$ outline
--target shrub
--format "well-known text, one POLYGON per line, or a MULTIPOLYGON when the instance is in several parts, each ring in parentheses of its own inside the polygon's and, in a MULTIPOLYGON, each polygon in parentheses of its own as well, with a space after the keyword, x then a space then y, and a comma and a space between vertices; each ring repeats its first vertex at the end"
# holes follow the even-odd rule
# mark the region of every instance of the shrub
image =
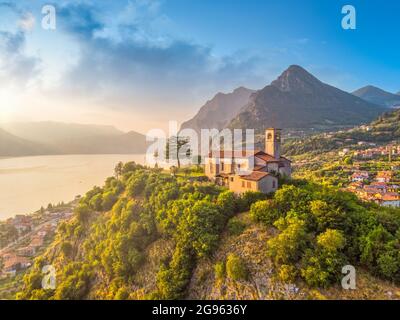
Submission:
POLYGON ((248 278, 248 271, 246 266, 243 260, 239 257, 234 254, 229 254, 227 258, 226 265, 226 273, 229 278, 236 281, 239 280, 247 280, 248 278))
POLYGON ((270 226, 279 218, 279 212, 276 208, 273 201, 271 200, 262 200, 264 201, 259 201, 253 204, 250 209, 250 214, 253 220, 258 222, 262 222, 267 225, 270 226))
POLYGON ((294 283, 297 276, 297 269, 295 266, 291 265, 282 265, 279 270, 278 274, 278 278, 283 282, 288 283, 294 283))
POLYGON ((233 218, 229 220, 228 225, 228 230, 230 235, 232 235, 236 236, 242 234, 246 227, 246 224, 237 218, 233 218))
POLYGON ((224 262, 222 261, 218 262, 217 262, 214 267, 215 275, 216 279, 220 280, 225 278, 226 274, 226 267, 224 262))

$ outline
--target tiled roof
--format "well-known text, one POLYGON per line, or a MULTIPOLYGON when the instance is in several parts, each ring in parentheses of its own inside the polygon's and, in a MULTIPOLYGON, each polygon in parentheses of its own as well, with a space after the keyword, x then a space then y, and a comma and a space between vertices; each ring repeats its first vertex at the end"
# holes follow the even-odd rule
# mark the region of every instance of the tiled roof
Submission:
POLYGON ((231 157, 238 158, 243 158, 253 156, 257 153, 261 151, 259 150, 222 150, 218 151, 214 150, 209 153, 209 157, 222 158, 233 158, 231 157))
POLYGON ((267 172, 256 171, 252 171, 249 175, 245 175, 241 176, 242 179, 247 180, 254 181, 258 181, 264 178, 269 175, 271 174, 267 172))
POLYGON ((254 156, 258 158, 267 162, 276 162, 287 161, 291 162, 290 160, 284 157, 279 157, 281 158, 277 159, 261 150, 223 150, 221 151, 211 151, 208 155, 209 157, 214 158, 223 158, 227 159, 236 158, 246 158, 254 156))
POLYGON ((263 165, 256 165, 255 167, 254 165, 253 171, 259 171, 267 167, 263 165))
POLYGON ((398 193, 385 193, 384 195, 383 193, 382 200, 385 201, 393 201, 400 200, 400 197, 398 193))

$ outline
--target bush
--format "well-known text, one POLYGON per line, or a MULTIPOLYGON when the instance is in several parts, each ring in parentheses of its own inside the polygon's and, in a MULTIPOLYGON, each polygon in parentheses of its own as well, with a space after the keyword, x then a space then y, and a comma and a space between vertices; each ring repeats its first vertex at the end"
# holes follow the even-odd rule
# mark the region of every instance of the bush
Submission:
POLYGON ((226 267, 224 262, 222 261, 218 262, 217 262, 214 267, 215 275, 216 279, 220 280, 225 278, 226 274, 226 267))
POLYGON ((282 265, 279 270, 278 274, 278 278, 283 282, 288 283, 294 283, 297 276, 297 269, 295 266, 291 265, 282 265))
POLYGON ((247 280, 248 278, 248 271, 246 266, 243 260, 239 257, 234 254, 229 254, 227 258, 226 265, 226 273, 228 277, 229 278, 236 281, 239 280, 247 280))
POLYGON ((230 235, 237 236, 241 234, 242 234, 246 227, 246 224, 237 218, 233 218, 229 220, 228 225, 228 230, 230 235))
POLYGON ((250 209, 250 215, 254 221, 258 222, 262 222, 268 226, 272 226, 275 221, 279 218, 279 212, 276 208, 274 203, 273 200, 262 200, 264 201, 259 201, 253 204, 250 209))
POLYGON ((247 191, 238 199, 237 206, 237 211, 240 212, 244 212, 249 211, 252 204, 258 202, 256 201, 264 200, 266 199, 266 195, 260 192, 247 191))

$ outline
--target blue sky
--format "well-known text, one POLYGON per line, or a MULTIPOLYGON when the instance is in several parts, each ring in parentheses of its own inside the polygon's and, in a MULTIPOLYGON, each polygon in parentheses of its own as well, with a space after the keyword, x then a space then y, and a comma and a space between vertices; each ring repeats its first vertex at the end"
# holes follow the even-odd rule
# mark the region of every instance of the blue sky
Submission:
POLYGON ((370 84, 392 92, 400 91, 400 45, 397 21, 400 13, 400 2, 393 0, 382 1, 370 0, 307 0, 303 1, 287 0, 276 1, 262 0, 189 0, 52 1, 56 8, 57 30, 51 31, 41 29, 42 8, 48 1, 23 0, 10 2, 0 0, 0 102, 2 106, 0 121, 57 120, 74 122, 111 124, 126 130, 131 129, 144 132, 151 128, 166 127, 168 120, 183 121, 192 116, 204 102, 220 91, 228 92, 239 86, 259 89, 268 84, 291 64, 300 64, 323 81, 348 91, 370 84), (357 30, 345 30, 341 28, 342 8, 346 3, 356 7, 357 30))

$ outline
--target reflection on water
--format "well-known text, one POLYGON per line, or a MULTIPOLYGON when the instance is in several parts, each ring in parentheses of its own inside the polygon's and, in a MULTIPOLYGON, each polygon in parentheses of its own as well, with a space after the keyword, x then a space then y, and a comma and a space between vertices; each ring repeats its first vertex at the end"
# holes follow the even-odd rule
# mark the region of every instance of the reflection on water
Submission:
POLYGON ((96 185, 101 186, 107 177, 113 175, 115 165, 120 161, 124 162, 133 161, 141 164, 145 163, 145 155, 64 155, 60 156, 43 156, 0 159, 0 219, 4 219, 12 216, 15 214, 26 214, 37 210, 42 206, 47 206, 48 203, 55 203, 73 200, 76 195, 82 195, 91 188, 96 185))

